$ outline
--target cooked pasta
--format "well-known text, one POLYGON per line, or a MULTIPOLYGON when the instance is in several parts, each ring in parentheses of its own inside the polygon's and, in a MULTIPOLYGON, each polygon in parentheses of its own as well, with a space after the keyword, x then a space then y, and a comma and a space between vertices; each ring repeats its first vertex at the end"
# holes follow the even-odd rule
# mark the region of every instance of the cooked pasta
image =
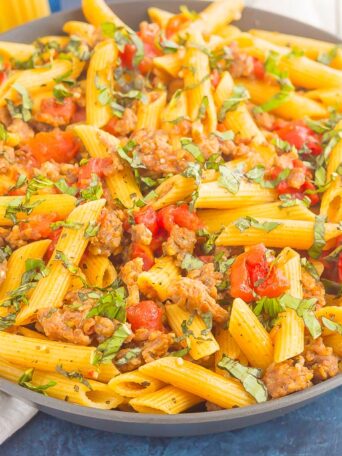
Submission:
POLYGON ((135 32, 102 0, 82 0, 83 20, 66 21, 60 34, 44 36, 28 43, 0 42, 0 142, 2 146, 0 177, 0 376, 31 390, 83 406, 150 414, 167 414, 242 407, 292 394, 339 374, 342 354, 342 254, 341 250, 342 194, 342 52, 333 44, 307 38, 259 30, 241 31, 233 21, 240 18, 244 3, 239 0, 213 1, 197 14, 183 6, 177 14, 152 6, 148 10, 149 22, 143 21, 135 32))

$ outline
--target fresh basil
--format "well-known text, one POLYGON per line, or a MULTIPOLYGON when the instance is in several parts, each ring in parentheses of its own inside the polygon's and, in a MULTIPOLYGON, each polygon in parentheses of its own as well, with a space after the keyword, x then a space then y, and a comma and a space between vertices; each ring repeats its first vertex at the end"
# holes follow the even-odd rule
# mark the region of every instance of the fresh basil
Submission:
POLYGON ((50 224, 50 228, 54 231, 60 228, 64 228, 75 229, 81 228, 83 225, 83 223, 76 222, 70 221, 58 221, 50 224))
POLYGON ((261 230, 268 232, 271 232, 282 224, 276 222, 272 222, 264 221, 266 222, 261 222, 249 216, 245 216, 247 217, 242 217, 237 220, 234 224, 239 230, 239 231, 243 232, 249 228, 253 228, 261 230))
POLYGON ((229 191, 230 193, 235 194, 239 191, 241 178, 242 178, 242 174, 239 169, 233 170, 223 165, 219 165, 219 171, 220 175, 217 182, 219 186, 223 187, 229 191))
POLYGON ((41 385, 36 385, 32 383, 33 373, 34 375, 34 370, 35 369, 31 368, 27 370, 19 377, 18 383, 19 385, 28 389, 35 392, 46 395, 46 390, 57 385, 57 382, 53 381, 48 382, 47 384, 41 385))
POLYGON ((123 366, 129 363, 130 361, 139 357, 142 351, 142 349, 138 347, 130 349, 125 353, 125 355, 124 356, 117 360, 115 360, 115 365, 118 366, 123 366))
POLYGON ((84 385, 91 390, 92 390, 92 388, 88 380, 84 378, 84 376, 78 371, 66 371, 63 367, 62 365, 56 365, 56 372, 65 377, 72 380, 76 380, 84 385))
POLYGON ((218 120, 219 122, 223 122, 225 118, 227 113, 236 109, 241 102, 244 101, 248 100, 250 97, 249 93, 245 87, 238 85, 234 87, 231 97, 224 101, 218 112, 218 120))
POLYGON ((234 377, 238 379, 242 384, 245 390, 259 403, 267 401, 268 395, 267 389, 264 383, 260 379, 262 375, 262 371, 260 369, 252 368, 244 366, 237 361, 225 355, 224 355, 218 365, 219 368, 225 370, 234 377))
POLYGON ((341 335, 342 335, 342 325, 337 322, 332 321, 323 316, 322 318, 322 322, 324 326, 328 329, 341 335))
POLYGON ((321 280, 320 279, 320 277, 314 265, 306 258, 301 258, 301 264, 308 273, 317 281, 321 280))
POLYGON ((100 229, 100 225, 95 221, 90 221, 87 226, 84 232, 84 237, 87 239, 91 237, 95 237, 98 233, 100 229))
POLYGON ((97 347, 92 360, 92 364, 96 365, 101 364, 107 364, 111 363, 120 349, 125 340, 133 333, 126 324, 120 324, 118 328, 114 332, 114 333, 111 337, 107 339, 97 347))
POLYGON ((323 249, 326 243, 325 238, 325 216, 317 216, 315 217, 314 228, 314 242, 313 244, 308 251, 309 256, 312 258, 317 259, 321 256, 322 252, 323 249))
POLYGON ((63 265, 70 273, 74 275, 78 273, 79 270, 77 266, 72 263, 67 257, 64 252, 60 251, 61 250, 56 250, 54 260, 61 261, 63 265))
POLYGON ((181 268, 186 270, 189 271, 200 269, 204 264, 201 260, 193 256, 189 253, 185 253, 184 257, 181 264, 181 268))
POLYGON ((54 186, 62 193, 64 194, 68 194, 72 196, 74 196, 77 194, 78 190, 79 189, 75 186, 69 186, 64 178, 60 178, 58 181, 54 182, 54 186))
POLYGON ((315 308, 316 298, 307 299, 303 299, 295 298, 288 294, 284 294, 280 299, 279 297, 280 302, 284 307, 289 308, 295 310, 299 317, 303 318, 304 323, 311 335, 314 340, 321 335, 321 327, 314 313, 315 308))
POLYGON ((192 139, 184 137, 180 139, 180 141, 182 148, 188 152, 194 157, 196 161, 200 163, 204 163, 205 159, 200 149, 197 145, 193 143, 192 139))
POLYGON ((96 316, 100 316, 108 318, 112 320, 116 319, 117 320, 122 322, 126 322, 126 292, 123 286, 115 289, 110 290, 100 297, 99 303, 90 310, 87 315, 87 319, 96 316))

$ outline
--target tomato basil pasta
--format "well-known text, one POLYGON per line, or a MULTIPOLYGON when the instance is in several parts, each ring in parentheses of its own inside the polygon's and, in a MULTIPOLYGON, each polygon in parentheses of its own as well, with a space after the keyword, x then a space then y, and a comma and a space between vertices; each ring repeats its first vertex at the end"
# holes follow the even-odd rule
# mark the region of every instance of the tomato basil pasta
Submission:
POLYGON ((65 22, 62 35, 38 37, 33 43, 0 42, 0 312, 0 376, 42 394, 84 406, 133 412, 175 414, 190 410, 215 410, 246 406, 286 396, 338 375, 342 348, 342 59, 340 46, 311 39, 255 29, 246 32, 231 24, 242 16, 243 0, 223 0, 211 3, 198 14, 184 6, 175 14, 153 7, 148 9, 150 21, 143 21, 135 32, 101 0, 82 0, 85 20, 65 22))

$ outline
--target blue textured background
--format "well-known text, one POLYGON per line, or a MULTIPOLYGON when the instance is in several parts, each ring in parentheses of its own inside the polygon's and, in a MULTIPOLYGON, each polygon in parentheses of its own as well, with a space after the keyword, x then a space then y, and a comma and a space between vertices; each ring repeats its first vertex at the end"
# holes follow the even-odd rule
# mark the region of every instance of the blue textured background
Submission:
POLYGON ((146 438, 107 433, 84 428, 61 421, 40 413, 25 427, 0 447, 1 456, 155 456, 311 456, 342 456, 342 387, 303 408, 270 422, 237 431, 207 436, 187 438, 146 438))
MULTIPOLYGON (((69 455, 92 456, 96 455, 104 456, 210 456, 214 454, 218 456, 322 456, 342 456, 342 387, 299 410, 267 423, 232 432, 208 436, 188 438, 146 438, 107 433, 88 429, 55 419, 40 413, 27 425, 0 447, 0 456, 65 456, 69 455)), ((81 2, 78 0, 62 0, 62 7, 75 7, 81 2)))

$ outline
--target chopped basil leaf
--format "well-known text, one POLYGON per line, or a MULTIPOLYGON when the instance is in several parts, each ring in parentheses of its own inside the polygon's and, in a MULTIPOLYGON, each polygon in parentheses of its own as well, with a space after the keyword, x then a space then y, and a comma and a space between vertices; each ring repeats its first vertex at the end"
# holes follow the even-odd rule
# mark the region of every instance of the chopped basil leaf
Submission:
POLYGON ((9 258, 12 253, 12 249, 8 246, 5 246, 0 248, 0 263, 2 263, 9 258))
POLYGON ((27 179, 26 175, 22 174, 20 174, 15 184, 9 188, 8 192, 13 190, 21 188, 27 183, 27 179))
POLYGON ((56 254, 55 255, 54 260, 60 260, 65 268, 72 274, 77 274, 78 272, 78 267, 72 263, 62 251, 58 250, 56 250, 56 254))
POLYGON ((101 182, 98 176, 94 173, 92 173, 90 182, 87 188, 81 190, 80 193, 82 200, 84 200, 91 201, 100 199, 103 194, 103 190, 101 182))
POLYGON ((126 338, 132 334, 132 332, 126 324, 120 324, 120 326, 115 330, 113 335, 102 343, 97 347, 92 360, 92 364, 96 365, 99 364, 106 364, 111 363, 113 359, 116 355, 120 349, 126 338))
POLYGON ((12 117, 21 119, 27 122, 31 119, 32 100, 31 99, 26 88, 18 83, 14 83, 12 86, 13 89, 17 91, 21 98, 21 105, 15 105, 10 100, 6 100, 8 108, 12 117))
POLYGON ((190 347, 188 347, 175 351, 169 353, 169 356, 178 357, 183 357, 187 355, 190 351, 190 347))
POLYGON ((100 228, 100 225, 95 221, 90 221, 87 226, 84 232, 84 237, 87 239, 91 237, 95 237, 98 233, 100 228))
POLYGON ((37 193, 39 191, 38 190, 49 187, 52 187, 54 184, 51 180, 43 176, 39 175, 39 176, 32 178, 28 183, 25 197, 25 201, 28 202, 32 195, 37 193))
POLYGON ((5 126, 3 125, 5 124, 0 123, 0 141, 4 141, 5 142, 7 140, 8 134, 5 126))
POLYGON ((121 359, 115 360, 115 365, 120 366, 122 366, 128 364, 130 361, 139 357, 141 353, 142 349, 138 347, 130 349, 129 349, 121 359))
POLYGON ((69 186, 64 178, 62 178, 55 182, 54 185, 60 192, 64 194, 68 194, 72 196, 75 196, 78 191, 78 188, 75 186, 69 186))
POLYGON ((202 119, 206 116, 207 108, 208 110, 209 100, 207 96, 204 96, 201 101, 198 111, 198 115, 197 117, 198 119, 202 119))
POLYGON ((84 378, 84 376, 78 371, 68 371, 64 370, 62 365, 56 365, 56 372, 66 377, 67 378, 76 380, 83 384, 92 391, 92 388, 88 380, 84 378))
POLYGON ((314 242, 313 244, 308 251, 309 256, 315 259, 318 259, 321 255, 323 249, 326 243, 325 240, 325 216, 317 216, 315 217, 314 228, 314 242))
POLYGON ((279 313, 285 310, 285 307, 281 301, 277 298, 270 298, 265 296, 258 300, 254 309, 253 310, 254 314, 258 316, 263 312, 267 314, 272 318, 273 318, 277 317, 279 313))
POLYGON ((112 320, 115 319, 125 323, 126 319, 126 304, 125 300, 126 296, 126 290, 122 287, 120 287, 109 291, 100 297, 99 303, 90 310, 87 315, 87 318, 90 318, 94 316, 100 316, 108 318, 112 320))
POLYGON ((314 340, 321 335, 321 328, 319 322, 315 316, 314 312, 315 308, 316 298, 307 299, 303 299, 295 298, 288 294, 284 294, 279 300, 282 305, 288 308, 294 309, 299 317, 303 318, 304 323, 314 340))
POLYGON ((204 163, 205 159, 200 149, 197 145, 193 143, 192 139, 184 137, 180 139, 181 144, 182 148, 188 152, 194 157, 196 161, 200 163, 204 163))
POLYGON ((342 325, 337 322, 332 321, 323 316, 322 318, 322 322, 324 326, 328 329, 341 335, 342 335, 342 325))
POLYGON ((321 280, 320 279, 320 277, 314 265, 306 258, 301 258, 301 264, 308 273, 317 281, 321 280))
POLYGON ((224 132, 216 131, 212 133, 212 134, 219 138, 219 139, 223 141, 227 141, 230 140, 230 141, 234 140, 235 135, 233 131, 231 130, 229 130, 224 132))
POLYGON ((10 202, 6 208, 6 211, 4 217, 10 219, 15 225, 17 222, 17 214, 20 213, 24 213, 28 215, 31 214, 34 208, 43 202, 43 200, 38 200, 33 203, 28 203, 20 197, 14 199, 10 202))
POLYGON ((65 49, 66 52, 69 52, 80 60, 85 61, 89 60, 90 56, 90 51, 88 45, 77 36, 73 35, 70 38, 69 42, 65 49))
POLYGON ((60 83, 58 84, 56 84, 53 89, 53 95, 57 100, 59 102, 63 102, 64 99, 73 95, 73 93, 68 90, 65 86, 64 84, 60 83))
POLYGON ((236 109, 240 103, 240 102, 248 100, 251 97, 245 87, 236 85, 234 88, 231 97, 224 101, 218 112, 218 120, 219 122, 223 122, 226 116, 227 112, 231 111, 236 109))
POLYGON ((281 224, 276 222, 272 222, 264 221, 266 222, 261 222, 249 216, 245 216, 247 217, 241 217, 233 224, 242 232, 250 228, 254 228, 268 232, 270 232, 277 228, 277 227, 281 225, 281 224))
POLYGON ((222 187, 226 188, 230 193, 235 194, 239 191, 240 185, 240 181, 242 176, 241 172, 237 169, 233 170, 223 165, 220 165, 219 168, 220 177, 218 179, 218 184, 222 187))
POLYGON ((275 188, 278 184, 284 180, 286 180, 290 173, 290 169, 286 168, 281 171, 276 178, 272 180, 264 179, 264 177, 266 170, 263 165, 257 165, 246 173, 246 177, 251 180, 257 183, 264 188, 275 188))
POLYGON ((215 254, 214 259, 214 265, 215 271, 223 273, 225 273, 234 262, 235 261, 235 257, 230 258, 226 258, 226 257, 222 251, 215 254))
POLYGON ((267 401, 268 395, 267 389, 264 383, 260 379, 263 372, 259 369, 246 367, 241 364, 237 361, 224 355, 218 365, 219 368, 225 370, 240 381, 247 392, 253 396, 258 403, 267 401))
POLYGON ((9 328, 15 324, 16 318, 17 313, 15 312, 13 313, 11 313, 5 316, 1 316, 0 319, 0 331, 3 331, 9 328))
POLYGON ((212 329, 213 323, 213 314, 209 311, 205 313, 201 313, 200 316, 205 324, 206 328, 207 329, 202 330, 201 333, 203 336, 207 336, 212 329))
POLYGON ((181 268, 186 270, 189 271, 199 269, 203 266, 204 263, 199 259, 193 256, 189 253, 186 253, 181 264, 181 268))
POLYGON ((182 174, 182 175, 186 177, 190 177, 194 179, 197 185, 199 185, 201 181, 202 171, 201 166, 199 163, 189 162, 187 167, 182 174))
POLYGON ((271 142, 276 148, 284 152, 288 152, 292 150, 293 146, 286 141, 285 141, 278 137, 276 137, 272 139, 271 142))
POLYGON ((31 368, 27 370, 19 377, 18 383, 19 385, 28 389, 45 395, 46 394, 46 390, 58 384, 54 381, 51 381, 44 385, 36 385, 32 383, 33 373, 34 375, 34 370, 35 369, 31 368))
POLYGON ((333 46, 328 52, 323 52, 318 55, 317 60, 318 62, 323 64, 326 65, 330 65, 332 62, 336 57, 341 46, 342 45, 335 45, 337 46, 333 46))
POLYGON ((281 208, 291 207, 299 205, 304 205, 302 206, 309 207, 311 203, 311 202, 310 198, 306 196, 305 195, 303 199, 299 199, 297 198, 292 194, 283 194, 279 195, 279 199, 283 202, 280 205, 281 208))
POLYGON ((341 253, 342 253, 342 245, 339 245, 338 247, 333 250, 330 254, 324 257, 324 260, 327 261, 336 261, 341 253))
POLYGON ((83 224, 78 222, 68 221, 58 221, 50 224, 50 227, 53 231, 58 229, 61 228, 77 229, 83 226, 83 224))
POLYGON ((202 228, 196 232, 197 236, 206 238, 206 240, 204 244, 202 244, 202 249, 205 254, 209 254, 213 250, 215 246, 215 242, 220 233, 221 232, 213 233, 209 233, 208 229, 202 228))

